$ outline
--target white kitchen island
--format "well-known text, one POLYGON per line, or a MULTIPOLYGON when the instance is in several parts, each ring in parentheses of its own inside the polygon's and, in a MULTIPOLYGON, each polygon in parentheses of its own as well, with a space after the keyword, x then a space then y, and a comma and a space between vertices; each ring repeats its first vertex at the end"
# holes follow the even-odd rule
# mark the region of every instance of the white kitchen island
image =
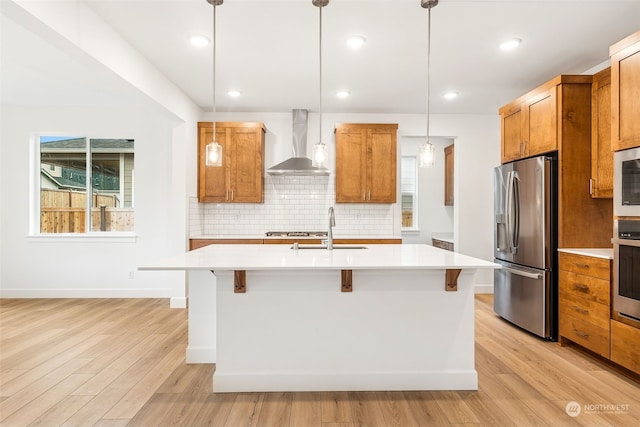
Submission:
POLYGON ((367 245, 366 249, 313 249, 292 250, 290 245, 212 245, 140 268, 144 270, 186 270, 188 275, 189 336, 186 363, 217 363, 212 383, 214 392, 360 390, 476 390, 478 386, 474 355, 474 276, 477 269, 498 268, 493 263, 425 245, 386 245, 367 245))

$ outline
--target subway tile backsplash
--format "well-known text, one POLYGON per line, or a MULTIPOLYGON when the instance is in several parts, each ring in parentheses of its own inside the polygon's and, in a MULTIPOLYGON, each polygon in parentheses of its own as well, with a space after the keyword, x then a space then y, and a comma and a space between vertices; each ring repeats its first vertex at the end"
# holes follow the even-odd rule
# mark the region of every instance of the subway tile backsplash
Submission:
POLYGON ((299 231, 326 230, 328 221, 327 214, 328 206, 334 206, 336 219, 334 234, 372 236, 394 235, 394 222, 393 204, 335 204, 335 181, 333 176, 265 176, 264 200, 263 204, 207 203, 198 203, 196 196, 189 199, 189 237, 216 236, 249 236, 262 235, 267 231, 299 231))

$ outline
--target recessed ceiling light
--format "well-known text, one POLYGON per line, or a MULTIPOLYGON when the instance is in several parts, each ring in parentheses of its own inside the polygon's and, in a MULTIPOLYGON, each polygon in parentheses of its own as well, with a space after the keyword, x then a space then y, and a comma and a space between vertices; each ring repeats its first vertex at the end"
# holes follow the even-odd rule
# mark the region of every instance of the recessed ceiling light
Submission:
POLYGON ((191 35, 189 38, 190 43, 195 46, 198 47, 204 47, 210 44, 211 40, 207 37, 202 35, 191 35))
POLYGON ((363 46, 366 42, 366 38, 364 36, 360 35, 355 35, 349 37, 346 42, 347 46, 353 49, 358 49, 363 46))
POLYGON ((337 97, 343 99, 348 97, 349 95, 350 97, 350 92, 348 91, 338 91, 336 94, 337 97))
POLYGON ((452 91, 444 93, 443 97, 448 100, 451 100, 457 98, 459 94, 455 91, 452 91))
POLYGON ((521 44, 522 40, 518 38, 512 38, 501 43, 499 46, 501 50, 509 51, 514 49, 521 44))
POLYGON ((242 95, 242 92, 238 90, 229 90, 228 92, 227 90, 227 95, 234 98, 238 97, 242 95))

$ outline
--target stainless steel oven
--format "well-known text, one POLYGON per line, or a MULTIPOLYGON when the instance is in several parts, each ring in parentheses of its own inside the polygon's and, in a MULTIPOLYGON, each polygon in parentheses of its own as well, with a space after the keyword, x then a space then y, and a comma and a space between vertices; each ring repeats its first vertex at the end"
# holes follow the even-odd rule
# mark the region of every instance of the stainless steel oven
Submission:
POLYGON ((619 219, 614 222, 614 237, 613 241, 614 245, 614 277, 613 310, 624 316, 640 321, 640 217, 634 220, 621 220, 619 219))
POLYGON ((640 218, 640 147, 614 152, 614 215, 618 217, 636 217, 640 218))

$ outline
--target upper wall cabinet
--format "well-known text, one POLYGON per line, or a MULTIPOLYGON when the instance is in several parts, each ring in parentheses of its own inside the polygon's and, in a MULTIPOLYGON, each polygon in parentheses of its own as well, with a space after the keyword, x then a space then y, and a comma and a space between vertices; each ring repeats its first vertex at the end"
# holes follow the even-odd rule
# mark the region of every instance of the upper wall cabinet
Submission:
POLYGON ((338 124, 335 129, 336 153, 336 203, 396 203, 397 149, 397 124, 338 124))
POLYGON ((593 76, 592 91, 592 107, 591 112, 592 116, 591 157, 591 170, 590 193, 593 198, 613 198, 613 153, 611 149, 611 69, 606 68, 593 76))
POLYGON ((616 151, 640 146, 640 31, 639 31, 610 47, 611 65, 611 87, 612 149, 616 151))
POLYGON ((454 143, 444 148, 445 170, 445 176, 444 183, 445 181, 444 192, 444 206, 454 206, 454 143))
POLYGON ((223 158, 222 167, 205 167, 205 146, 212 141, 213 133, 213 122, 198 122, 198 202, 231 203, 261 203, 263 199, 263 168, 265 129, 263 123, 216 122, 216 141, 223 146, 223 158))
POLYGON ((502 107, 499 111, 501 118, 501 159, 503 163, 547 153, 557 150, 559 145, 559 124, 562 120, 571 121, 573 103, 571 85, 591 85, 591 76, 573 76, 563 75, 550 80, 536 89, 502 107))

